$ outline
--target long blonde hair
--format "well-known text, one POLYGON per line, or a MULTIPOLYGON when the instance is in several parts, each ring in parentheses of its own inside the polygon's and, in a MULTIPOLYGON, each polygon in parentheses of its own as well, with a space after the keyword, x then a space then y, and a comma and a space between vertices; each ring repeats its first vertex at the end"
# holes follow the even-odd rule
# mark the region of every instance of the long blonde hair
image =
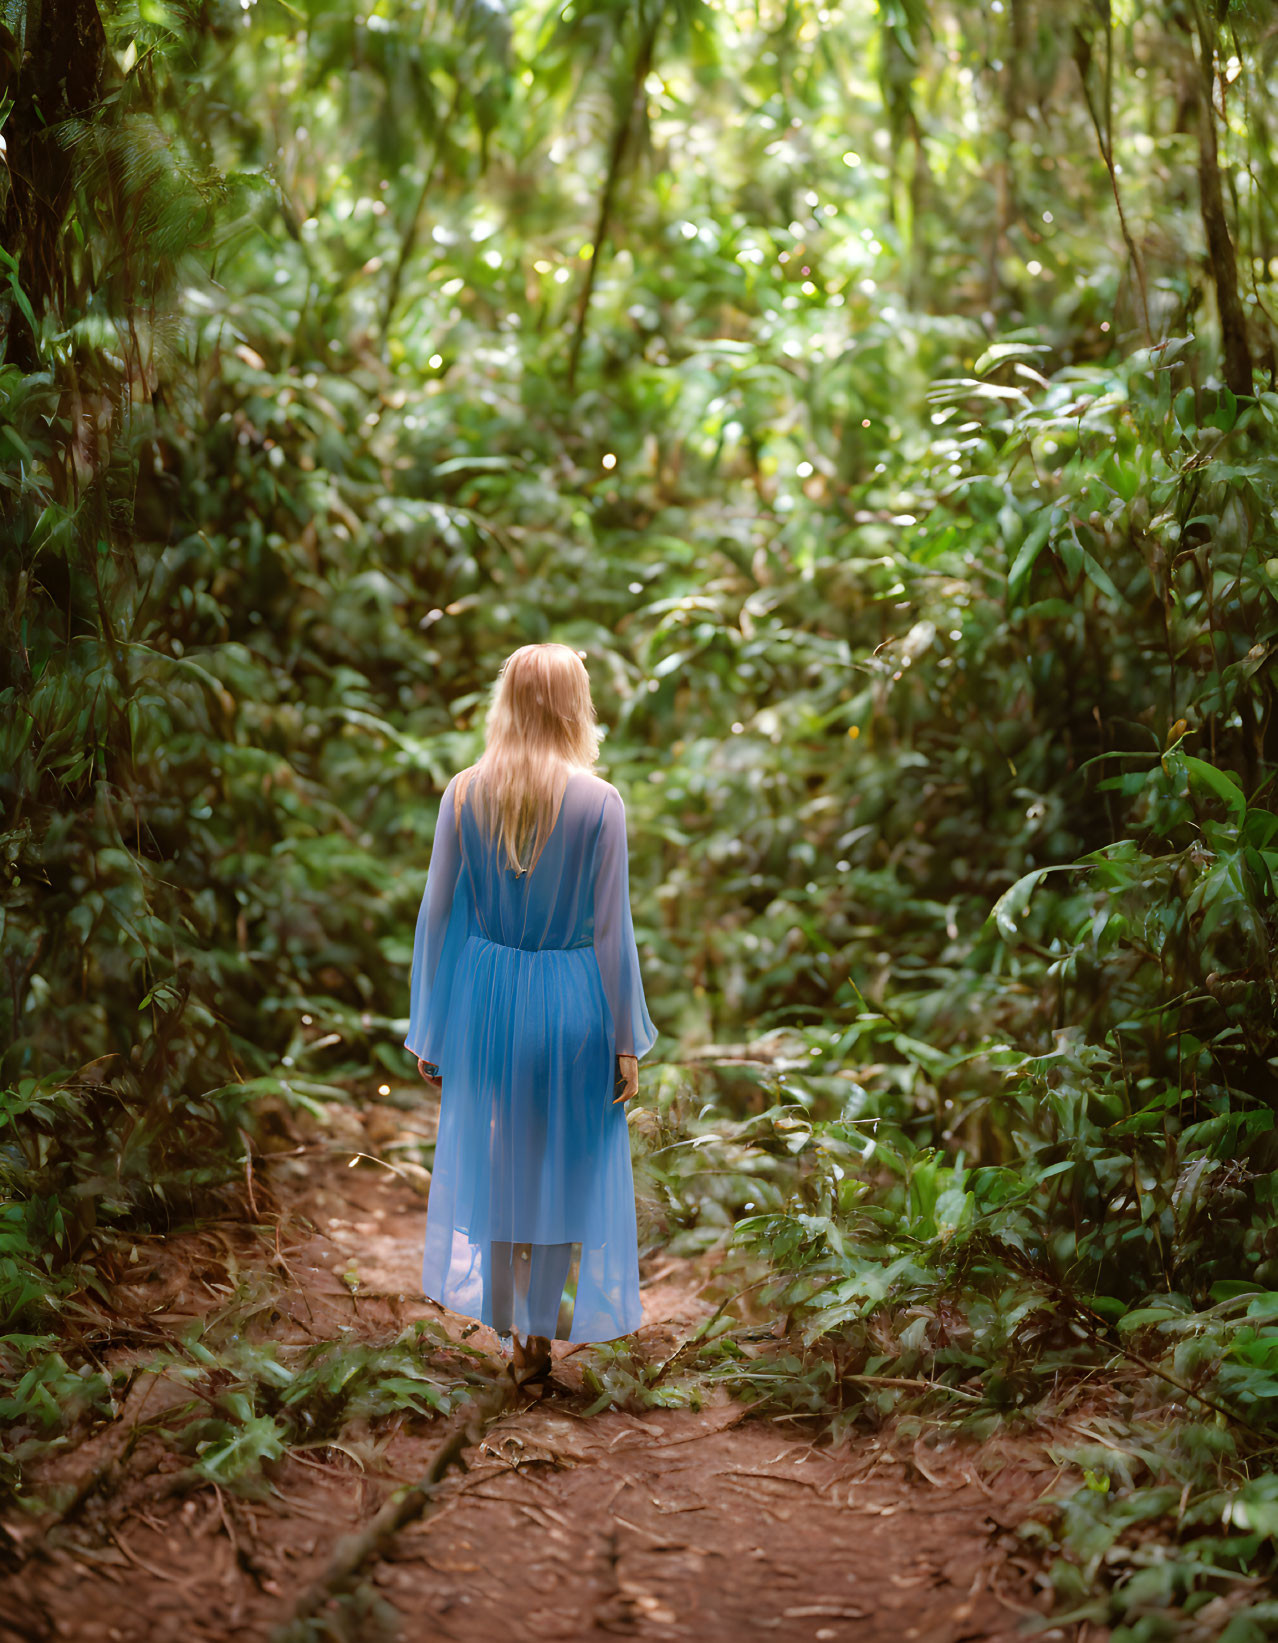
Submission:
POLYGON ((456 806, 462 806, 469 790, 476 813, 516 873, 531 872, 552 832, 568 778, 574 769, 590 769, 598 757, 599 737, 587 670, 577 652, 564 644, 551 642, 524 645, 510 655, 500 669, 493 690, 486 725, 485 750, 476 764, 459 774, 455 791, 456 806))

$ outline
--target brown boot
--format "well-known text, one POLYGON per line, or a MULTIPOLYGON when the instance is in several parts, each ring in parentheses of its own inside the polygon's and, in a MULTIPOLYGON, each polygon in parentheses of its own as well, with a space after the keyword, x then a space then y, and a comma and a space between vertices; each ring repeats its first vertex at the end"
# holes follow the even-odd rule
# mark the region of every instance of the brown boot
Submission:
POLYGON ((550 1378, 552 1365, 551 1342, 546 1336, 530 1336, 523 1342, 516 1333, 513 1338, 513 1356, 507 1370, 516 1388, 538 1397, 543 1396, 550 1378))

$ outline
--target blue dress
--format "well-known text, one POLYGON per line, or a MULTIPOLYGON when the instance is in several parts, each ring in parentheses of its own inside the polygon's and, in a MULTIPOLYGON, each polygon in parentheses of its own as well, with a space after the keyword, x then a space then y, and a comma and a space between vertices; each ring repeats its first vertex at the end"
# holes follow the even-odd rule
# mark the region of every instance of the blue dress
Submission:
POLYGON ((657 1038, 644 1000, 629 901, 625 809, 615 787, 580 768, 569 774, 552 832, 532 871, 515 872, 475 813, 473 785, 460 806, 454 805, 455 776, 443 795, 415 938, 407 1049, 438 1067, 442 1085, 440 1121, 427 1213, 423 1281, 426 1296, 499 1330, 585 1342, 613 1339, 637 1329, 641 1319, 634 1196, 625 1105, 614 1105, 615 1055, 645 1055, 657 1038))

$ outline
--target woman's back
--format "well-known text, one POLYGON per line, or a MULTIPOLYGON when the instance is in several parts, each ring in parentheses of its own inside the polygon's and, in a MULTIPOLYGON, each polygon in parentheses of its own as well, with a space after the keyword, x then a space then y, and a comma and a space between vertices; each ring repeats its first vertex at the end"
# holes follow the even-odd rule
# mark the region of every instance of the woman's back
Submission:
POLYGON ((514 872, 469 796, 459 806, 461 855, 478 935, 493 942, 522 949, 591 947, 594 936, 596 867, 600 848, 625 814, 617 789, 589 771, 570 772, 553 828, 532 871, 514 872))
MULTIPOLYGON (((448 1030, 456 1015, 453 979, 481 947, 526 953, 571 952, 590 957, 605 999, 611 1058, 617 1054, 642 1056, 657 1038, 643 995, 630 907, 625 810, 618 790, 591 772, 577 769, 568 777, 558 815, 541 854, 529 872, 510 869, 471 789, 457 802, 459 775, 451 779, 441 801, 429 878, 416 929, 408 1047, 430 1064, 446 1065, 448 1030)), ((522 1025, 535 1031, 536 1023, 526 1019, 522 1025)))

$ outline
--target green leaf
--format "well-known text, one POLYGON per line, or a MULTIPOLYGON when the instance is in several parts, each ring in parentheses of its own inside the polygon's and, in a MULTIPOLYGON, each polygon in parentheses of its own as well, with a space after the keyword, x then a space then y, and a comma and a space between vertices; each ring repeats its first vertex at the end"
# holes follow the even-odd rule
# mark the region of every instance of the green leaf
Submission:
POLYGON ((1037 868, 1022 876, 996 900, 987 919, 992 918, 1000 934, 1008 942, 1015 942, 1020 938, 1018 921, 1027 912, 1030 898, 1039 881, 1049 872, 1068 870, 1074 864, 1055 864, 1052 866, 1037 868))
POLYGON ((975 375, 980 376, 995 366, 1009 361, 1029 359, 1037 354, 1050 353, 1050 346, 1046 344, 1025 342, 992 343, 979 357, 972 368, 975 375))
POLYGON ((0 424, 0 433, 7 437, 12 446, 30 467, 34 468, 36 464, 36 459, 29 447, 14 427, 8 423, 0 424))
POLYGON ((1240 786, 1224 771, 1198 758, 1188 755, 1181 755, 1187 772, 1216 796, 1224 801, 1235 820, 1241 821, 1246 811, 1246 800, 1240 786))
POLYGON ((26 319, 34 335, 38 338, 39 330, 36 317, 27 296, 19 282, 17 274, 11 271, 9 275, 9 286, 14 295, 14 299, 26 319))
POLYGON ((1043 511, 1029 531, 1018 550, 1008 576, 1008 597, 1010 603, 1018 600, 1035 562, 1048 541, 1059 518, 1058 509, 1043 511))

